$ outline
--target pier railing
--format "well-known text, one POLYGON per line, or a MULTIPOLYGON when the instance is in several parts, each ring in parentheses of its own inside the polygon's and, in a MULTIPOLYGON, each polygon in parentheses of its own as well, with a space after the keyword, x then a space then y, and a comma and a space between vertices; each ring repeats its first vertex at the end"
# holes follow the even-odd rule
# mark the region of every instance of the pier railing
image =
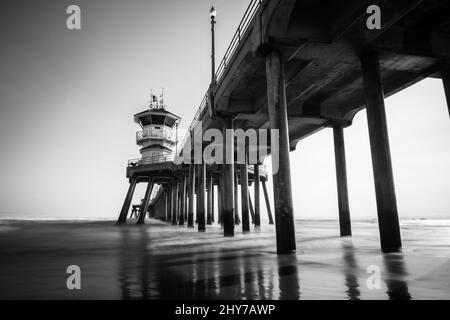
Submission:
MULTIPOLYGON (((155 156, 138 159, 132 159, 128 160, 128 166, 133 167, 140 165, 152 164, 157 163, 172 161, 174 160, 174 156, 173 155, 167 156, 163 156, 157 155, 159 156, 155 156)), ((261 164, 259 167, 260 171, 260 174, 265 175, 267 175, 267 171, 266 166, 261 164)), ((248 164, 248 172, 253 173, 254 173, 254 167, 252 164, 248 164)))
POLYGON ((146 165, 171 161, 175 160, 174 159, 173 155, 167 156, 157 155, 153 155, 155 156, 138 159, 134 159, 128 160, 128 166, 130 167, 134 167, 142 165, 146 165))
POLYGON ((217 83, 219 83, 229 62, 230 62, 237 48, 249 26, 251 22, 259 8, 263 0, 251 0, 251 1, 244 14, 244 16, 241 21, 219 65, 215 74, 217 83))
MULTIPOLYGON (((249 26, 260 6, 263 0, 251 0, 237 29, 215 73, 215 77, 216 83, 219 83, 222 79, 225 70, 227 66, 232 60, 237 48, 244 36, 249 26)), ((181 142, 181 148, 179 148, 180 152, 182 148, 185 144, 190 134, 194 128, 196 124, 200 120, 207 109, 208 103, 209 89, 204 96, 196 113, 189 127, 188 131, 181 142)))

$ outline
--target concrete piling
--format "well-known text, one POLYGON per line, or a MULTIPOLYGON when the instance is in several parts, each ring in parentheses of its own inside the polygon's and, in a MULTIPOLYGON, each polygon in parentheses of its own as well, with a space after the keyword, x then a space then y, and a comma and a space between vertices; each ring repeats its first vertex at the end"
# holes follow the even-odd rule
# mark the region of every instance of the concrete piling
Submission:
POLYGON ((248 186, 248 169, 247 164, 242 164, 240 165, 241 187, 241 199, 242 231, 246 232, 250 231, 249 210, 249 203, 248 199, 249 195, 248 186))
POLYGON ((255 222, 255 213, 254 208, 252 203, 250 194, 248 195, 249 207, 252 220, 252 223, 254 226, 255 222))
POLYGON ((198 210, 197 215, 198 231, 203 233, 206 229, 205 203, 206 197, 205 198, 206 184, 206 165, 204 162, 203 164, 197 165, 197 167, 199 171, 199 180, 198 185, 197 202, 198 200, 197 206, 198 210))
POLYGON ((271 207, 270 206, 269 198, 266 183, 267 182, 263 180, 262 183, 263 190, 266 206, 267 211, 269 220, 269 224, 274 224, 271 207))
POLYGON ((334 144, 335 156, 336 178, 337 182, 338 204, 339 212, 340 234, 342 236, 349 236, 352 234, 351 229, 351 225, 349 205, 347 181, 346 162, 345 154, 344 135, 342 126, 336 125, 333 129, 334 144))
POLYGON ((213 202, 213 179, 212 174, 209 174, 207 180, 207 216, 206 221, 207 225, 211 225, 212 223, 213 202))
POLYGON ((117 224, 125 224, 126 222, 128 213, 131 203, 135 188, 137 183, 137 179, 135 178, 131 178, 127 194, 124 201, 119 217, 117 221, 117 224))
POLYGON ((234 236, 234 190, 233 192, 234 184, 234 135, 232 131, 228 131, 227 129, 233 129, 232 119, 228 118, 224 120, 225 124, 223 127, 224 145, 226 152, 224 152, 223 177, 223 201, 222 205, 223 207, 222 218, 224 229, 224 236, 234 236))
POLYGON ((189 195, 188 196, 189 200, 188 209, 188 227, 194 227, 194 202, 195 182, 195 165, 190 163, 189 168, 188 187, 188 191, 189 195))
POLYGON ((238 176, 237 171, 235 171, 234 180, 234 216, 235 224, 238 225, 240 224, 239 210, 238 197, 238 176))
POLYGON ((273 175, 276 231, 277 251, 280 254, 290 253, 296 250, 294 218, 292 195, 290 164, 290 149, 288 119, 285 86, 286 88, 285 78, 284 63, 280 54, 276 51, 270 51, 266 56, 266 70, 268 105, 268 111, 271 129, 279 130, 279 141, 271 141, 271 152, 278 152, 279 163, 277 168, 272 163, 273 175))
POLYGON ((254 218, 255 227, 258 228, 261 226, 260 211, 260 170, 259 164, 255 164, 254 167, 254 194, 255 208, 254 206, 255 212, 255 220, 254 218))
POLYGON ((181 179, 180 201, 180 208, 179 225, 184 225, 185 221, 186 213, 186 177, 184 173, 183 172, 181 179))
POLYGON ((154 185, 152 176, 151 178, 150 176, 148 183, 143 201, 141 205, 140 214, 138 219, 137 224, 144 224, 146 214, 148 210, 150 199, 151 194, 153 190, 154 185))
POLYGON ((172 225, 177 225, 178 207, 178 181, 175 179, 174 178, 172 185, 172 207, 171 205, 172 211, 172 215, 171 213, 172 221, 172 225))
POLYGON ((377 206, 381 245, 382 251, 387 252, 393 252, 398 251, 401 247, 401 240, 396 198, 393 175, 389 142, 385 110, 383 87, 381 77, 379 59, 376 53, 370 52, 362 55, 361 60, 363 80, 366 99, 366 105, 368 125, 374 175, 377 206))

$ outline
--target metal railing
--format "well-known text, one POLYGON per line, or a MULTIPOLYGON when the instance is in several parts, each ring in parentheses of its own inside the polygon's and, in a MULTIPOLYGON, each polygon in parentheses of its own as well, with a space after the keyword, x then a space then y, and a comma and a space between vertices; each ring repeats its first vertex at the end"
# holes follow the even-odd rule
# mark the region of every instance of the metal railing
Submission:
POLYGON ((165 139, 169 140, 174 141, 173 132, 170 130, 156 130, 149 129, 145 130, 144 130, 136 132, 136 142, 139 144, 143 142, 143 140, 150 139, 165 139))
MULTIPOLYGON (((215 77, 216 83, 219 83, 222 79, 225 69, 232 59, 232 58, 235 53, 237 48, 244 36, 251 22, 259 8, 263 0, 251 0, 251 1, 245 12, 243 17, 217 69, 215 73, 215 77)), ((207 108, 208 97, 209 89, 205 95, 189 127, 188 131, 184 137, 181 144, 180 152, 187 140, 197 121, 199 121, 207 108)))
POLYGON ((140 159, 134 159, 128 160, 128 167, 134 167, 142 165, 146 165, 171 161, 173 161, 174 157, 173 155, 165 155, 167 156, 159 155, 153 155, 153 156, 140 159))
MULTIPOLYGON (((188 139, 195 126, 198 121, 200 121, 203 115, 207 108, 208 104, 208 91, 204 96, 200 105, 192 121, 191 122, 187 132, 181 141, 181 145, 180 143, 181 148, 178 148, 178 151, 181 152, 183 147, 188 139)), ((176 155, 179 156, 179 155, 180 154, 176 155)))
POLYGON ((243 38, 252 20, 259 8, 263 0, 251 0, 251 1, 245 12, 243 17, 228 47, 223 58, 220 63, 215 75, 217 84, 219 83, 223 75, 225 70, 236 50, 236 49, 243 38))

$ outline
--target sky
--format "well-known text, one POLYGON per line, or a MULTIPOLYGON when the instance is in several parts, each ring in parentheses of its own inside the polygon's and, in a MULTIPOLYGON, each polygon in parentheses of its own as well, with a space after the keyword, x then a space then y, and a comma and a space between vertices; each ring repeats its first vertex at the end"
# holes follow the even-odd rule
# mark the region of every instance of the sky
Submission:
MULTIPOLYGON (((208 87, 210 79, 210 24, 208 12, 212 4, 217 9, 216 52, 218 57, 222 57, 248 4, 242 0, 151 0, 114 0, 40 1, 5 0, 0 3, 0 121, 0 218, 117 219, 128 185, 125 175, 127 160, 139 157, 139 149, 135 143, 135 133, 141 128, 133 122, 133 114, 143 111, 148 105, 151 88, 157 93, 164 87, 167 109, 183 118, 181 126, 188 127, 208 87), (72 3, 81 7, 81 30, 67 30, 66 25, 66 9, 72 3)), ((385 100, 399 214, 401 218, 450 218, 450 122, 441 80, 428 79, 385 100)), ((332 129, 325 129, 300 142, 291 157, 295 218, 337 219, 338 215, 332 129)), ((376 205, 366 115, 363 110, 355 117, 353 125, 345 130, 350 208, 352 219, 376 219, 376 205)), ((136 189, 135 202, 143 196, 145 185, 136 189)))

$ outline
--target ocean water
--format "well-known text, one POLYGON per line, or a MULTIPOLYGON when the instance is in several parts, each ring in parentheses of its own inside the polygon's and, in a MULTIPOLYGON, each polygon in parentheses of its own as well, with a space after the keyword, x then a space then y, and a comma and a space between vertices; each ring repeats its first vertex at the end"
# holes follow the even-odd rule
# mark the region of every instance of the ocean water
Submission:
POLYGON ((113 221, 27 221, 1 220, 0 225, 0 299, 255 299, 450 299, 450 220, 410 220, 401 222, 403 249, 401 253, 383 254, 380 250, 377 221, 352 221, 353 236, 340 239, 338 221, 296 220, 297 253, 289 255, 276 255, 274 226, 264 224, 259 231, 242 234, 240 226, 236 226, 236 237, 224 239, 220 225, 207 226, 207 232, 201 234, 195 229, 169 225, 150 219, 143 227, 131 223, 125 226, 115 226, 113 221), (81 290, 68 290, 66 284, 67 276, 66 270, 69 265, 78 265, 81 270, 81 290))

